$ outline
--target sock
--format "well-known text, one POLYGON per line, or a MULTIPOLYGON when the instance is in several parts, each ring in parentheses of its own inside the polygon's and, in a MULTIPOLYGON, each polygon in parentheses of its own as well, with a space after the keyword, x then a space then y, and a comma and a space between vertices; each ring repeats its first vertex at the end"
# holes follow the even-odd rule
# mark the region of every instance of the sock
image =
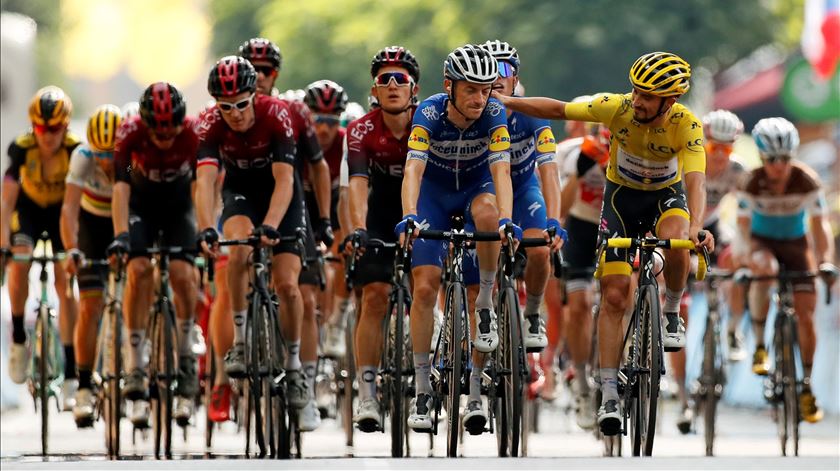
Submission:
POLYGON ((470 375, 469 382, 469 401, 480 400, 481 380, 481 368, 477 367, 473 367, 470 375))
POLYGON ((233 343, 236 344, 244 344, 245 342, 246 318, 247 314, 247 310, 240 311, 233 311, 233 322, 234 326, 233 335, 234 338, 233 343))
POLYGON ((600 373, 602 389, 602 405, 605 404, 609 400, 619 400, 617 388, 617 368, 600 368, 600 373))
POLYGON ((26 334, 24 324, 24 314, 13 314, 12 317, 12 339, 14 343, 18 344, 22 344, 26 342, 26 334))
POLYGON ((587 372, 587 366, 585 363, 583 363, 574 365, 575 371, 575 380, 577 392, 582 395, 588 395, 590 390, 590 389, 586 372, 587 372))
POLYGON ((374 398, 376 393, 376 372, 377 368, 375 366, 367 365, 361 366, 358 374, 359 390, 359 396, 360 400, 374 398))
POLYGON ((665 300, 663 308, 663 313, 678 313, 680 308, 680 303, 683 293, 684 289, 673 291, 667 288, 666 287, 665 294, 665 300))
POLYGON ((285 363, 285 370, 300 370, 302 365, 301 364, 299 353, 300 351, 300 340, 296 340, 298 341, 287 342, 287 355, 285 363))
POLYGON ((417 394, 431 394, 432 390, 430 378, 431 366, 429 355, 428 353, 413 353, 413 361, 415 369, 416 390, 417 394))
POLYGON ((543 293, 535 295, 529 294, 526 295, 526 304, 524 312, 524 316, 535 315, 539 314, 543 299, 543 293))
POLYGON ((65 358, 64 369, 64 376, 65 380, 77 378, 76 365, 75 358, 74 347, 71 343, 71 345, 65 345, 63 346, 65 358))
POLYGON ((90 367, 79 366, 78 371, 79 389, 92 389, 92 371, 90 367))
POLYGON ((317 365, 317 361, 302 361, 302 368, 303 372, 306 376, 307 381, 310 387, 310 396, 314 397, 315 386, 317 365))
POLYGON ((332 315, 328 320, 328 324, 333 327, 344 327, 345 323, 346 315, 349 310, 350 303, 351 301, 349 297, 334 296, 333 307, 334 310, 332 315))
POLYGON ((224 364, 224 357, 216 355, 215 358, 216 363, 215 372, 215 376, 214 385, 223 385, 229 383, 229 379, 225 373, 224 364))
POLYGON ((141 329, 129 329, 129 354, 126 359, 126 369, 128 373, 134 370, 134 369, 143 368, 143 361, 142 357, 143 353, 143 347, 145 338, 146 330, 145 328, 141 329))
POLYGON ((479 292, 476 301, 476 309, 487 309, 492 308, 493 302, 492 296, 495 279, 495 271, 480 270, 480 275, 479 292))
POLYGON ((192 331, 194 323, 193 318, 186 319, 176 318, 178 353, 179 356, 187 356, 192 355, 192 331))

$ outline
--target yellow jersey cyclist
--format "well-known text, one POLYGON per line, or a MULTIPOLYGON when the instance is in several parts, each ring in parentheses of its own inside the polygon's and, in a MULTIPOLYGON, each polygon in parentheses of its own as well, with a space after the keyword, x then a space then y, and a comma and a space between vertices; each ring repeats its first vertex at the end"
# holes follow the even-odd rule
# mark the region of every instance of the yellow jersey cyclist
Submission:
MULTIPOLYGON (((80 258, 103 259, 107 257, 106 250, 112 239, 111 197, 114 180, 114 151, 116 140, 116 132, 121 122, 121 110, 114 105, 101 105, 90 118, 87 127, 87 144, 81 144, 72 152, 60 220, 62 242, 68 253, 78 254, 80 258)), ((102 298, 108 269, 104 267, 87 267, 79 269, 74 258, 68 258, 64 265, 68 275, 77 275, 80 295, 80 310, 74 333, 75 341, 75 361, 78 366, 79 388, 75 397, 74 418, 79 428, 93 426, 95 407, 92 374, 96 356, 96 342, 100 315, 103 307, 102 298)))
MULTIPOLYGON (((0 247, 22 254, 31 253, 38 238, 43 231, 49 232, 53 253, 63 250, 59 228, 59 220, 70 156, 80 141, 68 128, 73 103, 63 90, 54 86, 47 86, 37 91, 30 103, 29 113, 32 129, 16 138, 7 149, 11 165, 5 170, 0 211, 0 247)), ((29 364, 24 319, 27 296, 29 292, 29 264, 15 263, 9 266, 9 293, 12 315, 12 341, 9 358, 9 376, 15 384, 22 384, 26 381, 29 364)), ((66 293, 66 278, 63 270, 55 269, 55 284, 59 302, 59 331, 66 359, 64 371, 65 381, 62 387, 62 408, 70 411, 77 384, 72 332, 76 316, 76 305, 66 293)))
MULTIPOLYGON (((821 271, 835 275, 824 277, 829 289, 836 279, 837 269, 831 262, 834 256, 834 244, 827 217, 827 206, 819 177, 809 166, 792 160, 799 146, 799 134, 793 124, 783 118, 767 118, 759 121, 751 131, 761 155, 763 165, 751 171, 740 189, 738 223, 740 241, 733 248, 733 254, 740 264, 746 264, 755 276, 775 275, 782 268, 787 271, 813 271, 818 264, 821 271), (809 226, 814 248, 813 253, 809 248, 807 231, 809 226)), ((801 417, 809 423, 819 422, 823 414, 811 389, 811 372, 816 346, 816 334, 813 319, 816 303, 815 281, 811 278, 793 281, 793 301, 798 323, 800 351, 804 374, 800 403, 801 417)), ((751 282, 748 297, 753 327, 757 345, 753 360, 753 373, 767 375, 769 368, 769 359, 764 343, 765 323, 770 303, 769 290, 773 281, 751 282)))
MULTIPOLYGON (((698 239, 705 210, 705 155, 701 122, 688 109, 676 100, 690 88, 690 65, 679 56, 666 52, 652 52, 639 57, 630 68, 629 77, 633 90, 628 94, 598 94, 588 103, 569 103, 546 98, 521 98, 497 96, 507 108, 548 119, 569 119, 603 123, 611 130, 611 143, 600 229, 612 237, 632 237, 651 230, 659 238, 688 238, 710 250, 714 248, 714 238, 708 235, 701 243, 698 239)), ((606 258, 601 285, 602 299, 598 324, 601 384, 603 397, 597 422, 605 435, 618 434, 621 428, 622 415, 617 388, 617 372, 622 346, 622 318, 631 301, 630 277, 634 255, 627 250, 610 250, 605 253, 606 258)), ((668 251, 665 255, 665 300, 663 308, 666 319, 663 342, 666 350, 675 351, 685 346, 685 329, 677 313, 689 271, 689 254, 685 251, 668 251)))

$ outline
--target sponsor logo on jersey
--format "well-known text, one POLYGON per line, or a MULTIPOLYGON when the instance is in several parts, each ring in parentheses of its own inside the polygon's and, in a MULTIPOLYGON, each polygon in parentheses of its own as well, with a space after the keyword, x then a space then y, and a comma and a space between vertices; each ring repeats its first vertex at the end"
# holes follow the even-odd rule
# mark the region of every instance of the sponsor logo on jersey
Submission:
POLYGON ((537 143, 537 151, 540 153, 545 153, 554 152, 556 147, 556 142, 550 127, 542 130, 538 136, 537 143))
POLYGON ((496 152, 503 151, 509 149, 510 145, 510 137, 506 126, 502 126, 493 131, 491 135, 489 149, 492 152, 496 152))
POLYGON ((416 125, 412 130, 412 131, 408 139, 408 145, 409 149, 421 151, 428 151, 430 144, 430 140, 428 132, 424 129, 416 125))

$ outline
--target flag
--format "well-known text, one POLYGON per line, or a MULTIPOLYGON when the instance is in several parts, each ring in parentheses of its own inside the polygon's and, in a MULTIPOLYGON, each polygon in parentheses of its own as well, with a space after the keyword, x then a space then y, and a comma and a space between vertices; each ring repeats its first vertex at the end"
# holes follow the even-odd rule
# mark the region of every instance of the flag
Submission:
POLYGON ((802 37, 802 46, 803 54, 812 66, 817 76, 825 80, 832 76, 840 62, 840 0, 806 0, 804 22, 802 37))

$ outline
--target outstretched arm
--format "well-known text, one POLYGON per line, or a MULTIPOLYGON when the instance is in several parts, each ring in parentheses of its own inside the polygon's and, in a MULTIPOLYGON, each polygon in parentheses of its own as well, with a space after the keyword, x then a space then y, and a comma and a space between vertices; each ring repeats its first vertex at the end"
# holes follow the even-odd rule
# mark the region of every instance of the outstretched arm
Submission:
POLYGON ((505 96, 494 91, 492 97, 498 99, 509 110, 521 112, 527 115, 544 119, 559 120, 566 119, 565 109, 566 102, 549 98, 541 97, 521 97, 505 96))

